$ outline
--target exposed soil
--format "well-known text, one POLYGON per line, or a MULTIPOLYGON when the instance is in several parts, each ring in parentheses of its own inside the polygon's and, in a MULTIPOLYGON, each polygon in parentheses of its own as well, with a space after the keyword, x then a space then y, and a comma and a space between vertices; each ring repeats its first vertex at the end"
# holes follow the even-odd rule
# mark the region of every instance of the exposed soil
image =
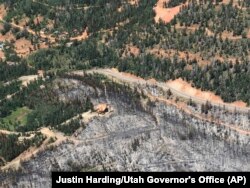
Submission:
POLYGON ((32 42, 24 38, 22 38, 18 40, 13 44, 15 45, 15 49, 16 53, 20 56, 25 57, 31 53, 34 49, 33 45, 30 43, 32 42))
MULTIPOLYGON (((76 144, 80 141, 76 139, 72 136, 64 136, 63 133, 61 133, 46 127, 42 127, 40 131, 46 138, 43 142, 38 148, 33 146, 29 148, 26 150, 13 160, 1 168, 1 170, 6 170, 10 168, 15 169, 19 169, 21 161, 27 161, 38 153, 46 149, 47 146, 57 146, 64 142, 65 141, 71 141, 76 144), (51 143, 49 142, 51 138, 55 139, 55 142, 51 143)), ((98 116, 98 113, 89 111, 82 114, 85 123, 88 123, 89 120, 96 116, 98 116)), ((7 134, 19 134, 16 132, 12 132, 4 130, 0 130, 0 133, 7 134)), ((32 135, 28 138, 32 138, 34 135, 35 134, 30 134, 32 135)))
POLYGON ((138 47, 134 46, 129 46, 129 49, 130 53, 136 56, 138 56, 140 53, 140 49, 138 47))
POLYGON ((207 35, 210 36, 214 36, 214 34, 210 29, 206 28, 205 30, 207 35))
POLYGON ((156 84, 158 82, 153 78, 149 79, 146 81, 152 84, 156 84))
POLYGON ((175 7, 169 8, 164 8, 164 3, 170 1, 168 0, 159 0, 154 8, 153 8, 156 14, 155 18, 155 22, 157 23, 161 20, 165 23, 169 23, 175 16, 176 15, 180 12, 180 8, 184 5, 182 4, 180 5, 175 7))
POLYGON ((130 45, 126 45, 125 50, 123 53, 124 54, 121 56, 126 57, 129 55, 138 56, 140 53, 140 49, 136 46, 130 45))
POLYGON ((34 21, 35 25, 38 25, 40 23, 44 20, 44 17, 39 15, 38 17, 37 15, 36 19, 35 17, 33 21, 34 21))
POLYGON ((18 169, 20 166, 21 161, 25 161, 30 159, 31 158, 39 152, 45 150, 46 147, 49 143, 50 138, 56 138, 56 141, 53 143, 52 144, 57 146, 58 145, 63 141, 66 140, 67 137, 63 136, 63 134, 58 132, 53 131, 48 128, 42 128, 40 131, 43 135, 47 137, 43 142, 38 148, 33 146, 28 149, 22 153, 17 157, 13 160, 5 165, 5 166, 1 168, 1 170, 5 170, 10 168, 14 169, 18 169))
POLYGON ((82 34, 78 36, 70 38, 70 40, 78 40, 79 41, 84 40, 88 38, 87 27, 82 34))
POLYGON ((0 134, 19 134, 16 132, 14 132, 6 130, 0 130, 0 134))
MULTIPOLYGON (((15 40, 15 39, 14 35, 10 32, 6 33, 5 35, 2 35, 0 32, 0 41, 6 41, 10 42, 15 40)), ((5 56, 3 51, 1 49, 0 51, 0 59, 4 59, 5 56)))
MULTIPOLYGON (((5 166, 1 167, 1 170, 6 170, 10 168, 14 169, 18 169, 20 166, 21 161, 27 161, 38 153, 46 149, 47 146, 57 146, 64 142, 65 141, 71 141, 76 144, 80 141, 76 139, 72 136, 64 136, 63 133, 52 130, 50 128, 44 127, 40 129, 40 131, 46 138, 43 142, 39 147, 36 147, 32 146, 26 150, 13 160, 6 164, 5 166), (55 139, 55 142, 51 143, 50 142, 51 138, 55 139)), ((84 123, 88 123, 92 118, 99 115, 98 113, 89 111, 83 113, 82 116, 84 120, 84 123)), ((20 81, 21 80, 25 81, 25 82, 30 80, 36 77, 36 75, 31 75, 29 76, 21 77, 20 81)), ((5 130, 0 130, 1 135, 2 134, 18 134, 18 132, 14 132, 5 130)), ((26 139, 30 139, 34 137, 34 133, 30 131, 31 135, 28 137, 19 137, 19 140, 26 139)), ((79 116, 76 116, 72 118, 65 122, 66 123, 73 119, 77 118, 79 116)))
POLYGON ((33 81, 38 78, 38 75, 31 75, 27 76, 23 76, 18 79, 21 81, 22 81, 22 85, 25 86, 26 86, 32 81, 33 81))
POLYGON ((4 18, 6 14, 6 10, 3 4, 1 4, 0 7, 0 18, 4 18))
POLYGON ((28 22, 29 22, 30 18, 26 17, 24 18, 22 18, 22 19, 18 21, 18 25, 23 26, 21 27, 25 27, 28 22))
MULTIPOLYGON (((224 105, 230 110, 234 109, 234 107, 239 107, 238 110, 245 112, 249 110, 249 108, 247 108, 247 104, 246 104, 241 101, 236 101, 232 103, 226 103, 222 100, 220 96, 216 96, 213 92, 207 91, 202 91, 199 89, 194 88, 191 84, 181 79, 175 79, 177 80, 172 80, 165 82, 167 83, 162 82, 158 82, 154 83, 165 90, 170 89, 176 96, 181 97, 187 99, 192 98, 193 101, 198 103, 200 104, 205 102, 208 101, 213 105, 217 106, 221 104, 224 105), (245 104, 246 108, 242 108, 245 104)), ((130 84, 134 83, 139 84, 151 84, 151 81, 146 80, 142 78, 129 73, 120 72, 116 69, 112 68, 114 69, 98 69, 88 71, 90 72, 94 72, 98 73, 103 74, 112 78, 113 79, 120 81, 129 82, 130 84)), ((81 75, 83 74, 82 71, 75 71, 74 74, 81 75)))
MULTIPOLYGON (((209 102, 213 103, 226 104, 221 98, 221 97, 216 95, 212 92, 208 91, 202 91, 199 89, 194 88, 191 84, 179 78, 179 79, 167 81, 167 85, 175 89, 176 90, 186 94, 192 97, 198 98, 209 101, 209 102)), ((237 101, 229 104, 236 107, 245 107, 247 106, 246 103, 245 103, 241 101, 237 101)))
POLYGON ((0 51, 0 59, 4 59, 5 56, 3 51, 1 49, 0 51))
POLYGON ((173 88, 184 93, 193 97, 203 98, 205 100, 212 101, 216 103, 223 103, 223 100, 218 96, 217 96, 211 92, 205 92, 198 89, 192 87, 189 83, 185 81, 180 78, 179 79, 173 80, 168 81, 167 84, 173 88))
POLYGON ((247 104, 245 102, 241 101, 237 101, 232 103, 231 104, 238 107, 247 107, 247 104))
MULTIPOLYGON (((241 7, 238 5, 238 1, 240 0, 233 0, 233 6, 241 7)), ((222 3, 223 4, 229 4, 231 0, 223 0, 222 3)))
POLYGON ((128 0, 128 3, 132 5, 135 5, 139 3, 139 0, 128 0))
POLYGON ((4 35, 3 36, 0 32, 0 41, 6 41, 11 42, 9 41, 15 40, 15 36, 9 31, 9 32, 4 35))
POLYGON ((222 35, 222 39, 226 40, 225 39, 235 40, 242 39, 242 36, 233 36, 233 32, 223 31, 221 37, 222 35))
POLYGON ((88 123, 91 119, 99 115, 98 113, 89 111, 87 112, 82 113, 82 118, 84 122, 84 123, 88 123))

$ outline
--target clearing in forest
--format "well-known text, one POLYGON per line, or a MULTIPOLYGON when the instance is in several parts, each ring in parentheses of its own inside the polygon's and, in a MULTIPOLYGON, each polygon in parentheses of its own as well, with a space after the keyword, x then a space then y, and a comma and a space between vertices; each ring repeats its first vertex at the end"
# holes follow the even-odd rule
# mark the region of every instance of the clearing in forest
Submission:
POLYGON ((8 116, 3 119, 4 122, 9 125, 9 129, 12 130, 16 129, 15 128, 13 124, 11 123, 16 122, 20 122, 20 125, 25 125, 27 122, 27 118, 28 114, 32 111, 30 109, 26 107, 21 107, 23 108, 19 108, 14 111, 8 116))
POLYGON ((159 0, 154 8, 153 8, 156 14, 155 18, 154 18, 156 23, 157 23, 161 20, 165 23, 167 23, 171 22, 172 19, 179 13, 181 8, 184 4, 179 5, 175 7, 169 8, 164 8, 164 3, 168 3, 169 0, 159 0))
MULTIPOLYGON (((167 85, 182 93, 184 93, 192 98, 196 98, 209 101, 209 102, 217 104, 226 104, 221 98, 221 97, 216 95, 212 92, 208 91, 202 91, 199 89, 194 88, 191 84, 187 82, 180 78, 179 79, 167 81, 167 85)), ((245 103, 241 101, 235 101, 235 102, 228 104, 237 107, 245 107, 247 106, 246 103, 245 103)))

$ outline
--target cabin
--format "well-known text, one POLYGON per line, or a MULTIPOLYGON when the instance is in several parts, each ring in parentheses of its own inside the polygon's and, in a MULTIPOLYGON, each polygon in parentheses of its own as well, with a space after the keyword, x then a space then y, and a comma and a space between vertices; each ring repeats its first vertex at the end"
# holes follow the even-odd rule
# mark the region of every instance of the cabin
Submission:
POLYGON ((99 104, 94 108, 97 113, 100 114, 104 114, 108 112, 109 112, 109 105, 108 104, 102 103, 103 104, 99 104))

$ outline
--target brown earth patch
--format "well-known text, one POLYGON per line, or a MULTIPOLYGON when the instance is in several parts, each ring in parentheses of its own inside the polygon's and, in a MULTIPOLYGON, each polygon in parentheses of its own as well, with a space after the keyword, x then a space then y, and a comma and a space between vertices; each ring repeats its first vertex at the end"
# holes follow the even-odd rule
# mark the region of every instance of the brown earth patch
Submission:
POLYGON ((35 17, 33 21, 34 21, 35 25, 37 25, 41 23, 44 19, 44 17, 40 15, 36 17, 35 17))
POLYGON ((125 57, 129 55, 130 57, 130 55, 137 56, 140 54, 140 49, 136 46, 130 45, 126 45, 125 50, 126 51, 124 51, 122 56, 125 57))
POLYGON ((154 18, 156 23, 157 23, 161 20, 165 23, 169 23, 180 11, 181 7, 185 4, 182 4, 178 6, 170 8, 164 8, 164 4, 166 1, 166 3, 170 0, 159 0, 156 5, 153 9, 154 10, 156 14, 155 18, 154 18))
POLYGON ((167 81, 167 85, 175 89, 176 90, 186 94, 192 97, 198 98, 212 102, 212 103, 227 104, 237 107, 245 107, 248 105, 242 101, 236 101, 232 103, 226 103, 222 100, 220 96, 215 95, 213 92, 207 91, 202 91, 199 89, 194 88, 191 84, 187 82, 180 78, 179 79, 167 81))
POLYGON ((3 36, 0 32, 0 41, 6 41, 11 42, 9 41, 15 40, 15 36, 9 31, 9 32, 4 35, 3 36))
MULTIPOLYGON (((233 6, 235 6, 239 7, 238 2, 238 0, 233 0, 233 6)), ((229 4, 231 0, 223 0, 222 3, 223 4, 229 4)))
POLYGON ((18 21, 18 25, 23 26, 21 27, 26 27, 30 19, 27 17, 23 18, 22 19, 18 21))
POLYGON ((250 28, 247 33, 247 38, 250 38, 250 28))
POLYGON ((201 99, 214 102, 215 103, 219 103, 223 104, 223 100, 218 96, 217 97, 214 93, 206 91, 202 91, 193 87, 192 86, 191 84, 185 81, 180 78, 179 79, 173 80, 168 81, 167 83, 169 86, 190 96, 195 97, 201 98, 201 99))
POLYGON ((6 12, 7 12, 4 6, 4 4, 1 4, 0 7, 0 18, 4 18, 6 16, 6 12))
POLYGON ((132 5, 137 5, 139 2, 139 0, 128 0, 128 3, 132 5))
POLYGON ((47 26, 46 27, 50 30, 52 30, 54 27, 54 21, 52 20, 48 20, 47 26))
POLYGON ((3 51, 1 49, 0 51, 0 59, 3 60, 5 56, 3 51))
POLYGON ((79 41, 84 40, 88 38, 87 27, 82 34, 78 36, 75 37, 71 37, 70 40, 78 40, 79 41))
POLYGON ((231 104, 238 107, 247 107, 247 104, 245 102, 241 101, 237 101, 232 103, 231 104))
POLYGON ((130 46, 129 49, 130 53, 136 56, 138 56, 140 53, 140 49, 138 47, 134 46, 130 46))
POLYGON ((223 31, 221 36, 223 40, 227 39, 234 40, 242 39, 242 36, 233 36, 233 32, 223 31))
POLYGON ((31 53, 34 49, 33 45, 30 43, 32 42, 24 38, 20 38, 22 39, 18 39, 14 44, 16 52, 19 56, 25 57, 31 53))
POLYGON ((206 28, 205 31, 208 36, 214 36, 214 34, 210 29, 206 28))
POLYGON ((95 111, 99 114, 103 114, 107 112, 108 112, 109 107, 108 104, 104 103, 100 103, 102 104, 98 104, 98 105, 94 107, 95 111))
POLYGON ((156 84, 158 82, 153 78, 149 79, 146 81, 152 84, 156 84))

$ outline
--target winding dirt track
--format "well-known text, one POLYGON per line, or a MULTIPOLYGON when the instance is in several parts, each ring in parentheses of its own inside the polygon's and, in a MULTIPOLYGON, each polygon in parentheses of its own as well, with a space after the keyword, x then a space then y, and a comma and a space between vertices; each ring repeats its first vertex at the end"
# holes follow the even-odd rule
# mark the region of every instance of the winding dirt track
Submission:
MULTIPOLYGON (((122 72, 120 72, 115 69, 95 69, 87 71, 87 73, 97 73, 102 74, 110 78, 119 82, 128 83, 132 86, 146 86, 144 85, 156 86, 164 90, 170 89, 174 95, 182 97, 188 99, 192 98, 193 101, 199 103, 203 103, 207 101, 199 98, 192 97, 175 89, 171 87, 166 83, 160 82, 153 80, 146 80, 142 78, 134 76, 134 75, 122 72)), ((46 144, 47 146, 49 138, 58 138, 55 142, 51 144, 57 146, 66 140, 70 141, 75 144, 86 143, 92 142, 97 140, 101 140, 107 138, 110 134, 105 135, 101 135, 96 137, 85 140, 79 140, 72 136, 65 136, 62 134, 51 130, 47 128, 41 128, 40 132, 47 137, 43 143, 39 148, 32 148, 24 152, 12 161, 5 166, 0 168, 1 170, 5 170, 11 167, 18 168, 20 164, 20 160, 29 160, 32 156, 45 149, 46 144)), ((250 130, 244 130, 234 125, 228 124, 221 122, 219 123, 214 121, 207 118, 202 117, 198 114, 194 114, 185 109, 185 112, 191 114, 197 118, 209 121, 219 126, 224 126, 232 130, 236 131, 240 134, 245 135, 250 135, 250 130)), ((148 96, 153 99, 156 99, 162 102, 173 104, 168 100, 160 96, 158 96, 157 92, 151 92, 148 96)), ((18 134, 18 132, 13 132, 4 130, 0 130, 0 133, 5 134, 18 134)), ((238 111, 248 112, 250 110, 248 106, 243 108, 237 108, 238 111)), ((160 127, 154 127, 142 131, 158 131, 160 127)), ((73 74, 82 76, 84 75, 83 71, 74 71, 73 74)), ((236 109, 231 105, 225 104, 225 108, 232 109, 230 108, 236 109)), ((210 102, 215 106, 218 104, 210 102)), ((173 105, 178 106, 174 104, 173 105)))
MULTIPOLYGON (((180 97, 184 98, 188 100, 191 98, 193 101, 199 104, 203 104, 207 102, 208 101, 200 98, 194 97, 193 97, 171 87, 166 83, 149 80, 145 80, 142 78, 126 73, 120 72, 115 69, 97 69, 93 70, 90 70, 86 72, 89 73, 95 73, 102 74, 116 81, 121 82, 129 83, 132 86, 140 85, 145 86, 147 85, 156 86, 166 91, 166 90, 170 89, 173 94, 180 97)), ((196 117, 200 119, 206 120, 216 124, 219 126, 223 126, 227 127, 232 130, 236 131, 241 134, 246 135, 250 135, 250 131, 242 129, 234 125, 221 122, 219 124, 216 121, 209 118, 203 117, 199 114, 195 114, 191 112, 188 110, 183 109, 186 113, 191 114, 196 117)), ((224 104, 225 110, 234 111, 236 108, 238 112, 247 113, 250 111, 250 107, 240 107, 225 103, 224 104)), ((177 107, 178 105, 158 95, 158 93, 153 91, 148 94, 149 97, 153 99, 157 99, 157 100, 171 104, 177 107)), ((74 71, 73 74, 79 75, 83 75, 83 71, 74 71)), ((212 102, 211 103, 212 105, 222 107, 223 105, 219 103, 219 104, 212 102)))
MULTIPOLYGON (((96 73, 103 74, 111 78, 132 84, 149 85, 156 86, 166 91, 170 89, 173 94, 179 97, 184 98, 188 100, 191 99, 198 104, 203 104, 207 102, 207 101, 207 100, 202 98, 196 97, 189 95, 188 94, 176 89, 169 84, 164 82, 156 82, 158 81, 153 82, 149 80, 145 80, 141 78, 125 73, 120 72, 114 69, 94 69, 96 70, 91 70, 87 72, 90 73, 96 73)), ((250 109, 249 107, 240 107, 233 104, 225 103, 219 103, 211 101, 208 101, 214 106, 220 107, 224 107, 229 111, 235 111, 235 108, 238 112, 249 113, 250 109)), ((74 74, 83 75, 83 71, 75 71, 74 74)))
MULTIPOLYGON (((166 83, 149 80, 144 80, 143 78, 137 77, 131 74, 117 71, 119 70, 113 69, 93 69, 95 70, 90 70, 86 72, 89 73, 95 73, 102 74, 108 77, 113 80, 120 82, 127 83, 131 86, 139 86, 137 85, 144 86, 148 85, 152 86, 156 86, 160 89, 166 90, 170 89, 173 94, 180 97, 185 98, 189 100, 190 98, 195 102, 199 104, 203 104, 207 102, 208 101, 200 98, 190 96, 185 93, 183 93, 171 87, 166 83)), ((239 133, 243 135, 250 135, 250 131, 248 130, 242 129, 234 125, 210 119, 209 117, 204 117, 199 114, 190 112, 188 109, 181 109, 183 110, 187 113, 196 117, 215 124, 219 126, 224 126, 239 133)), ((161 96, 157 92, 151 91, 147 94, 151 99, 156 99, 165 103, 174 105, 174 106, 178 107, 177 103, 172 102, 161 96)), ((247 113, 250 111, 250 107, 241 107, 241 108, 225 103, 224 105, 226 110, 232 110, 234 111, 236 107, 238 112, 247 113)), ((72 73, 78 75, 82 76, 84 75, 83 71, 75 71, 72 73)), ((211 102, 212 105, 222 107, 222 104, 219 104, 211 102)))

